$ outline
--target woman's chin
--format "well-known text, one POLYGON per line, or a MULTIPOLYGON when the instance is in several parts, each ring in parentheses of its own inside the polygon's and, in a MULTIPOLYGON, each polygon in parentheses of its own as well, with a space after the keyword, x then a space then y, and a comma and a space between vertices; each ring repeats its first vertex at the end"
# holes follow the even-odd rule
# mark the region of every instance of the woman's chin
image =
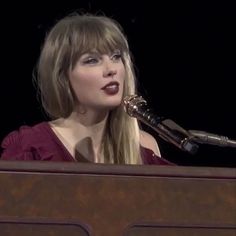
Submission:
POLYGON ((115 102, 114 101, 109 103, 108 103, 103 104, 99 107, 106 110, 112 110, 120 106, 121 105, 121 101, 120 100, 115 102))

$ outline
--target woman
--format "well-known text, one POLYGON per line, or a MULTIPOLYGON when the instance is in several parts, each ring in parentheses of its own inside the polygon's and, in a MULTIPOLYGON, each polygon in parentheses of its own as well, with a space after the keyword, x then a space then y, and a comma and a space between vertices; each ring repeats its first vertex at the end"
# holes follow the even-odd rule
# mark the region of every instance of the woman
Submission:
POLYGON ((136 93, 135 82, 135 77, 128 44, 119 24, 111 18, 86 14, 82 15, 76 15, 68 16, 56 23, 47 36, 39 58, 37 82, 43 107, 52 120, 48 122, 43 122, 32 127, 24 126, 8 135, 2 142, 2 160, 39 160, 62 161, 73 161, 103 163, 130 164, 172 164, 160 157, 160 152, 155 139, 149 134, 141 130, 136 119, 128 116, 124 111, 122 104, 123 98, 128 95, 136 93))

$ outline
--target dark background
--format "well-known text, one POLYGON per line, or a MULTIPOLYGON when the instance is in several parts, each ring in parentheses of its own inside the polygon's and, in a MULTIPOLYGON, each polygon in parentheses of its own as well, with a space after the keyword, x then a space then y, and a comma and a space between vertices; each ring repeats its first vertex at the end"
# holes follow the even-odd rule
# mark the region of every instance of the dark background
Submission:
MULTIPOLYGON (((235 87, 236 69, 235 54, 236 8, 234 2, 220 1, 188 1, 179 3, 178 1, 168 1, 151 3, 147 1, 140 2, 134 1, 97 1, 83 1, 56 3, 37 3, 14 5, 2 7, 1 24, 1 66, 2 70, 1 77, 1 120, 0 139, 2 139, 6 134, 22 125, 32 125, 45 119, 39 104, 36 99, 35 90, 32 83, 32 72, 38 58, 45 34, 57 20, 74 11, 97 13, 102 13, 115 19, 122 25, 127 36, 133 56, 139 81, 139 91, 158 115, 171 119, 186 129, 196 129, 226 136, 232 139, 236 139, 236 130, 235 87)), ((159 143, 161 151, 164 157, 181 165, 204 166, 236 167, 236 149, 206 145, 201 145, 196 155, 191 155, 160 139, 156 132, 145 126, 143 127, 155 136, 159 143)))

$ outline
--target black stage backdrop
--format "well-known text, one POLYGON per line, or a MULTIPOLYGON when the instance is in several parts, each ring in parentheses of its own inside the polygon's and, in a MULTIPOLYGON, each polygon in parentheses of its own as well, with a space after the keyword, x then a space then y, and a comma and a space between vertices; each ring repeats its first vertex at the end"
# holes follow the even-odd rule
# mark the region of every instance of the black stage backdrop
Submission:
MULTIPOLYGON (((2 67, 1 80, 1 120, 0 139, 2 139, 6 134, 22 125, 32 125, 45 119, 37 100, 35 90, 32 84, 32 75, 33 69, 36 64, 46 31, 59 19, 68 14, 75 11, 81 12, 102 13, 119 21, 127 35, 136 66, 136 70, 139 80, 139 90, 157 115, 172 119, 178 124, 187 130, 192 129, 201 130, 226 136, 232 139, 236 140, 236 129, 235 88, 234 81, 236 77, 235 48, 235 15, 236 8, 234 4, 226 1, 188 1, 180 3, 176 1, 163 3, 144 1, 140 2, 134 1, 97 1, 81 1, 58 3, 49 3, 35 2, 30 5, 14 5, 2 7, 1 22, 2 67)), ((207 166, 236 167, 236 149, 209 145, 201 145, 196 155, 191 155, 180 150, 159 138, 157 133, 144 125, 144 128, 153 134, 159 143, 161 151, 164 157, 181 165, 196 166, 207 166)))

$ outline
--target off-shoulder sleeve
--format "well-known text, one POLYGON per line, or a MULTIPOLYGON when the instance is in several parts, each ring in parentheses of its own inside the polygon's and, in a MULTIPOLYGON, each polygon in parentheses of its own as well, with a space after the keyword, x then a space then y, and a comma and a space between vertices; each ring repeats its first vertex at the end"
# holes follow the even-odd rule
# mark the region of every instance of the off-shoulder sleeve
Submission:
POLYGON ((58 144, 53 140, 52 135, 49 134, 48 130, 48 126, 47 122, 42 122, 32 127, 30 126, 22 126, 17 130, 12 132, 5 137, 2 142, 1 146, 3 151, 2 152, 0 160, 28 160, 49 161, 72 161, 63 158, 64 154, 58 144))
POLYGON ((141 147, 141 151, 142 155, 143 164, 152 165, 176 165, 176 164, 171 162, 164 158, 160 157, 156 155, 155 154, 153 151, 147 148, 141 147))
POLYGON ((27 145, 24 145, 24 137, 22 137, 22 135, 20 131, 13 131, 4 138, 1 145, 3 151, 1 155, 1 160, 33 160, 35 159, 32 151, 27 145))

